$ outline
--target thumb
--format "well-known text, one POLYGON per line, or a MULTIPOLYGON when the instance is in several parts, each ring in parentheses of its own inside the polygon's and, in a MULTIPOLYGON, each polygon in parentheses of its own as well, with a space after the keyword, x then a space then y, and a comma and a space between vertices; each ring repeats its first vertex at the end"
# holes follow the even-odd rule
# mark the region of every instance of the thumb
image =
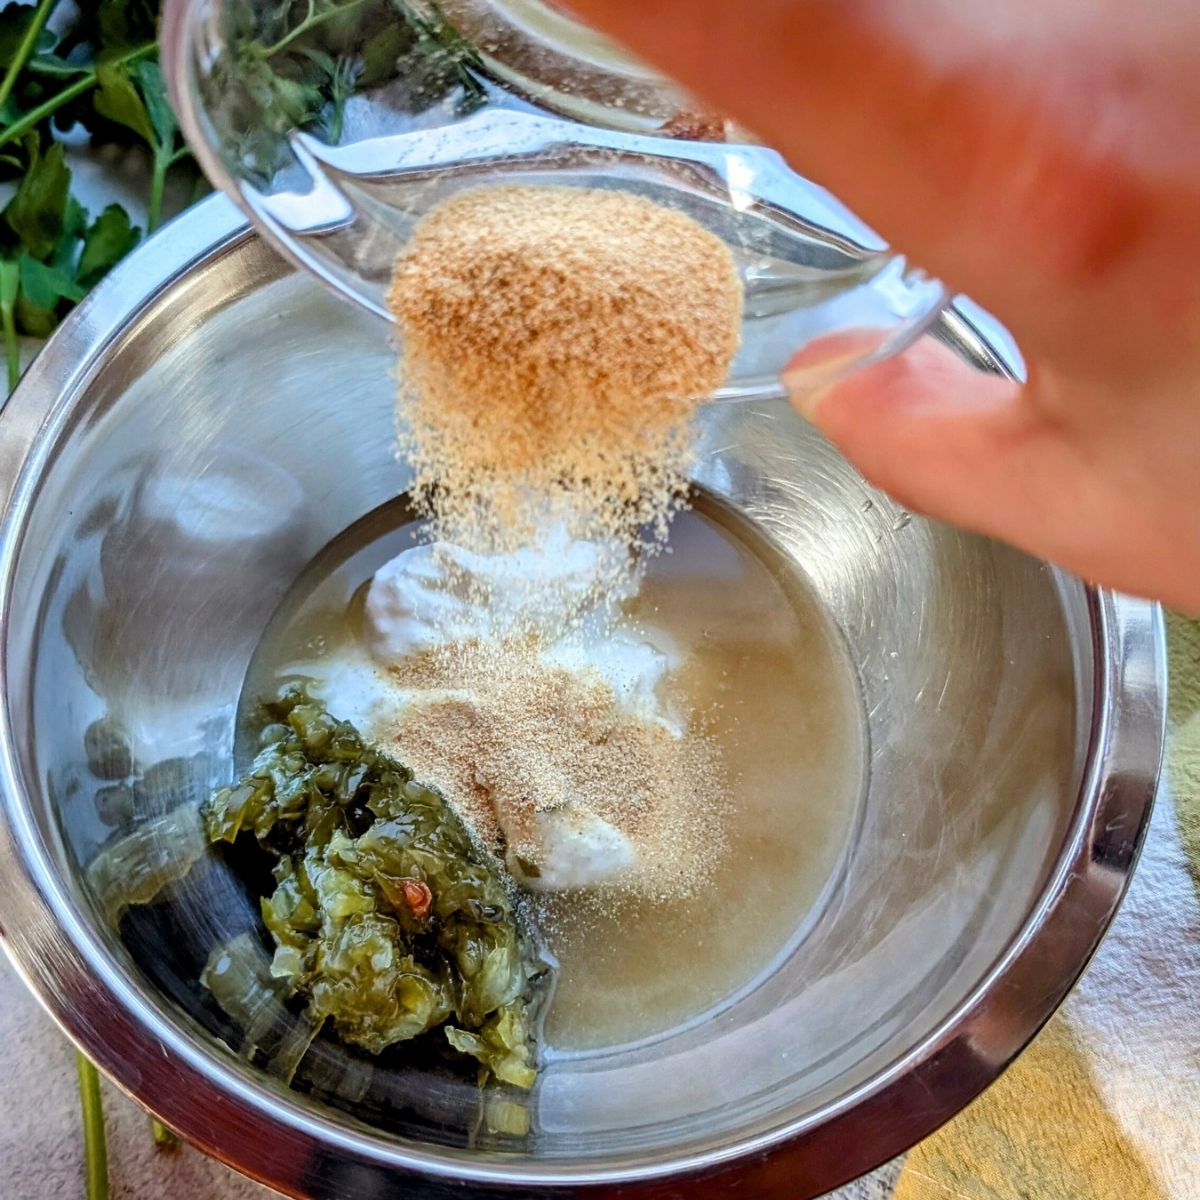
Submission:
MULTIPOLYGON (((1003 539, 1039 554, 1063 561, 1072 559, 1071 530, 1056 530, 1053 522, 1076 492, 1080 456, 1054 423, 1041 416, 1031 387, 980 372, 928 337, 901 354, 858 371, 827 390, 813 390, 812 363, 827 361, 830 338, 810 346, 794 360, 785 376, 795 407, 824 433, 869 480, 912 510, 1003 539)), ((836 335, 839 345, 853 335, 836 335)))
POLYGON ((794 403, 869 480, 915 511, 1006 541, 1098 584, 1153 597, 1200 616, 1200 541, 1194 520, 1200 498, 1194 466, 1196 409, 1191 390, 1128 398, 1122 419, 1087 385, 1081 390, 1043 369, 1025 386, 977 371, 950 350, 928 338, 901 354, 860 370, 828 388, 829 365, 853 361, 864 346, 851 344, 861 335, 841 334, 809 344, 793 361, 785 377, 794 403))

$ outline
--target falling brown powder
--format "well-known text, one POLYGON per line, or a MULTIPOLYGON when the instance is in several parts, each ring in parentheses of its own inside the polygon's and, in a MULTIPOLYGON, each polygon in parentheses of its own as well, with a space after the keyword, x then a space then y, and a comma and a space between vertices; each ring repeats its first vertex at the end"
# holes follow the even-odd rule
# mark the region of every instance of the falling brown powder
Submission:
POLYGON ((723 850, 725 788, 718 753, 703 731, 694 727, 678 733, 621 706, 610 684, 597 674, 576 672, 542 662, 537 642, 473 643, 401 662, 394 670, 400 685, 430 690, 405 710, 394 732, 397 750, 418 776, 441 790, 482 840, 498 853, 537 863, 541 855, 537 816, 570 805, 575 814, 605 821, 629 840, 637 855, 635 865, 618 881, 621 888, 650 899, 680 898, 701 887, 723 850))
POLYGON ((657 539, 685 495, 692 437, 690 423, 700 403, 724 382, 739 344, 743 296, 737 268, 727 245, 688 216, 630 193, 556 186, 495 186, 462 191, 439 204, 420 221, 396 264, 389 299, 403 344, 399 406, 402 449, 415 470, 414 495, 431 510, 440 536, 471 549, 506 550, 528 542, 551 521, 564 520, 572 535, 636 543, 646 529, 657 539))
MULTIPOLYGON (((623 706, 601 675, 547 665, 538 654, 538 637, 555 636, 546 617, 570 604, 609 608, 627 593, 639 550, 665 543, 668 521, 685 500, 696 409, 725 379, 738 347, 743 296, 733 255, 721 240, 682 213, 624 192, 548 186, 498 186, 463 191, 438 204, 420 221, 396 264, 389 297, 403 349, 397 411, 401 448, 414 471, 413 498, 428 513, 433 537, 484 554, 507 553, 541 543, 550 529, 593 542, 599 551, 586 597, 545 595, 555 588, 579 591, 579 579, 534 578, 505 637, 457 645, 394 665, 401 685, 427 690, 405 710, 394 733, 396 752, 420 777, 440 788, 482 839, 512 858, 538 862, 540 814, 558 811, 605 822, 627 838, 637 857, 621 885, 649 899, 682 896, 700 886, 722 846, 724 788, 716 750, 697 728, 676 732, 623 706)), ((484 610, 496 598, 464 576, 454 586, 484 610)))

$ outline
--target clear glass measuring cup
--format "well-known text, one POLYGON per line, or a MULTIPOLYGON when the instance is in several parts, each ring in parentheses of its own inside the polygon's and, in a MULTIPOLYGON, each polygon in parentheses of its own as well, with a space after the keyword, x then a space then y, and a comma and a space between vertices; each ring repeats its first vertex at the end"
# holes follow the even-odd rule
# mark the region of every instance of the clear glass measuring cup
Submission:
POLYGON ((949 299, 942 286, 908 264, 824 190, 793 173, 778 154, 698 107, 686 95, 551 4, 536 0, 247 0, 166 0, 162 50, 174 101, 188 139, 210 178, 232 197, 279 250, 355 302, 388 320, 384 297, 395 258, 416 222, 435 203, 458 189, 507 182, 625 189, 681 209, 722 237, 735 253, 747 293, 742 348, 717 399, 753 399, 779 393, 783 367, 805 347, 806 381, 816 387, 906 347, 928 328, 949 299), (852 330, 857 336, 827 343, 817 339, 852 330))

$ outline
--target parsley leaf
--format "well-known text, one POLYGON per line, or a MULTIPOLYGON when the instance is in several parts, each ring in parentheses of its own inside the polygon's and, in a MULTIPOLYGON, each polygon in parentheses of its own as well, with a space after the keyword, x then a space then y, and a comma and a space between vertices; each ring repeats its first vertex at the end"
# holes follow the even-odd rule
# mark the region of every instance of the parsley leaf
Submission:
MULTIPOLYGON (((27 252, 23 252, 18 260, 19 278, 22 299, 31 313, 42 313, 52 316, 60 300, 66 299, 74 303, 82 299, 87 292, 65 270, 48 263, 44 263, 34 258, 27 252)), ((54 323, 51 319, 50 329, 54 323)))
POLYGON ((93 102, 97 113, 131 130, 152 146, 156 140, 156 134, 145 104, 133 81, 130 70, 123 62, 102 63, 97 70, 98 86, 93 102))
POLYGON ((76 273, 79 284, 89 289, 140 240, 140 230, 132 225, 128 213, 120 205, 110 204, 86 231, 76 273))
MULTIPOLYGON (((194 185, 204 183, 182 140, 155 55, 161 0, 10 0, 0 13, 0 179, 16 182, 15 193, 0 210, 0 313, 11 387, 19 371, 19 333, 44 334, 141 239, 141 232, 118 204, 90 217, 71 194, 71 174, 59 135, 80 124, 97 144, 144 145, 150 159, 146 233, 161 223, 168 174, 190 172, 194 185)), ((288 135, 298 127, 336 144, 342 137, 348 102, 361 91, 399 83, 401 101, 414 113, 445 100, 467 112, 482 96, 478 59, 431 0, 240 0, 230 6, 229 47, 218 66, 226 76, 218 89, 229 115, 229 153, 245 175, 257 170, 266 186, 291 156, 288 135)), ((180 178, 180 194, 198 198, 204 191, 180 178)))
POLYGON ((64 55, 82 46, 90 47, 96 58, 116 55, 156 38, 160 4, 155 0, 88 0, 78 4, 79 12, 64 34, 61 44, 64 55))
POLYGON ((65 164, 64 150, 61 143, 54 143, 43 157, 37 140, 30 142, 28 166, 15 194, 3 211, 3 220, 35 257, 45 258, 52 252, 63 232, 71 173, 65 164))
MULTIPOLYGON (((5 11, 4 18, 0 23, 0 66, 7 70, 16 62, 35 24, 41 25, 44 16, 34 4, 10 4, 5 11)), ((35 52, 48 49, 55 44, 56 37, 42 27, 36 36, 33 47, 35 52)))
MULTIPOLYGON (((160 0, 102 0, 65 6, 58 0, 16 1, 0 12, 0 178, 15 181, 13 196, 0 209, 0 313, 11 390, 20 371, 19 334, 45 336, 85 293, 139 241, 141 234, 123 208, 113 204, 93 219, 71 193, 71 173, 59 134, 80 122, 98 142, 145 143, 152 157, 153 173, 148 205, 153 227, 161 216, 165 178, 171 169, 188 161, 154 56, 160 0)), ((181 194, 201 195, 197 187, 184 187, 181 194)), ((187 164, 194 179, 200 175, 194 163, 187 164)))
POLYGON ((154 60, 144 59, 131 65, 129 71, 136 81, 153 133, 149 141, 155 146, 173 150, 175 136, 178 129, 177 121, 168 100, 166 89, 159 64, 154 60))
POLYGON ((69 196, 64 214, 63 227, 58 243, 48 260, 51 265, 60 270, 72 272, 77 258, 79 242, 88 224, 88 213, 74 196, 69 196))

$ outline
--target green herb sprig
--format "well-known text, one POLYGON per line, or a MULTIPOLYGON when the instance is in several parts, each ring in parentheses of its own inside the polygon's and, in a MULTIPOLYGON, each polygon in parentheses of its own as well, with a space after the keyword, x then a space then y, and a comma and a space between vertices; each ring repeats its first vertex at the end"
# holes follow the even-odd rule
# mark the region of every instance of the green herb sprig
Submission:
POLYGON ((45 338, 66 314, 144 236, 123 206, 113 203, 93 218, 75 196, 61 134, 80 122, 97 142, 144 146, 151 158, 151 179, 147 204, 147 235, 161 223, 166 180, 173 167, 187 168, 195 182, 200 176, 184 145, 169 105, 157 59, 156 29, 159 5, 155 0, 106 0, 77 7, 74 17, 55 22, 58 0, 10 4, 0 15, 0 180, 16 181, 15 191, 0 213, 0 324, 3 332, 8 391, 15 387, 20 375, 20 335, 45 338))
MULTIPOLYGON (((18 0, 0 12, 0 182, 16 181, 16 191, 0 213, 0 329, 4 342, 9 392, 20 376, 20 335, 44 338, 103 275, 162 222, 168 177, 183 174, 181 193, 194 199, 208 189, 181 136, 161 78, 156 39, 160 0, 100 0, 78 5, 64 22, 56 0, 18 0), (144 232, 118 203, 91 218, 76 198, 60 135, 81 124, 95 143, 140 146, 149 156, 150 175, 144 232)), ((485 99, 481 60, 429 0, 229 0, 224 14, 232 53, 217 91, 227 110, 230 144, 225 148, 243 173, 267 183, 286 158, 285 134, 299 127, 331 143, 342 138, 347 101, 359 91, 400 83, 393 101, 416 113, 451 96, 464 113, 485 99)))
POLYGON ((216 64, 208 100, 223 141, 222 153, 242 177, 268 190, 275 174, 292 160, 286 136, 297 127, 328 143, 336 143, 342 137, 347 101, 357 93, 389 85, 388 106, 414 115, 450 99, 460 116, 486 99, 482 62, 474 49, 445 18, 433 0, 287 0, 273 4, 225 0, 231 52, 216 64))

